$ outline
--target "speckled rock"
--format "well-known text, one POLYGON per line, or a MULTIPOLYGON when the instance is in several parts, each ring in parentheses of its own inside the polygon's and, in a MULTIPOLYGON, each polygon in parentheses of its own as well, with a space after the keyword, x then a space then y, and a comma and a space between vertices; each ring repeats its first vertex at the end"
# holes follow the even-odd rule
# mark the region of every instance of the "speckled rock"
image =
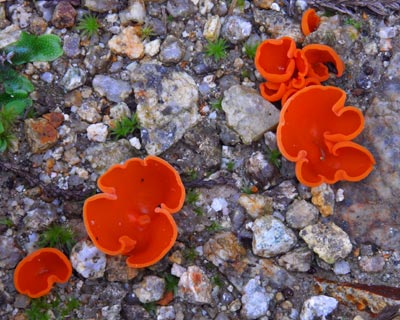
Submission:
POLYGON ((335 200, 335 196, 334 192, 330 186, 330 185, 324 183, 320 185, 321 186, 311 188, 312 199, 311 199, 313 204, 318 208, 322 216, 326 217, 332 215, 334 210, 335 200))
POLYGON ((224 22, 222 26, 222 36, 231 42, 236 44, 247 39, 251 35, 252 26, 251 22, 244 18, 243 17, 234 15, 235 16, 229 16, 224 22))
POLYGON ((275 166, 269 161, 267 159, 265 154, 259 151, 255 151, 257 152, 252 153, 245 163, 245 169, 252 179, 253 179, 262 186, 265 186, 269 184, 271 179, 275 176, 277 170, 275 166))
POLYGON ((169 35, 167 37, 161 45, 159 58, 162 63, 166 65, 170 65, 175 64, 182 60, 184 56, 185 52, 185 47, 183 43, 177 38, 175 36, 169 35))
POLYGON ((186 17, 193 13, 196 9, 192 1, 188 0, 168 0, 167 5, 167 10, 170 15, 175 18, 180 17, 186 17))
POLYGON ((253 219, 257 218, 264 215, 272 214, 273 210, 272 205, 273 201, 272 198, 259 194, 241 194, 238 200, 238 202, 246 211, 253 219))
POLYGON ((245 255, 246 251, 243 246, 241 246, 237 238, 233 233, 229 232, 224 232, 216 235, 205 243, 203 247, 203 251, 206 258, 210 261, 216 266, 219 267, 224 265, 233 263, 241 259, 245 255))
POLYGON ((124 25, 128 23, 128 22, 132 22, 135 24, 143 24, 146 16, 146 9, 145 4, 143 0, 129 0, 128 7, 124 10, 120 12, 119 13, 120 19, 122 24, 124 25))
POLYGON ((158 311, 157 320, 174 320, 176 319, 176 315, 175 311, 174 306, 161 306, 158 311))
POLYGON ((268 258, 287 252, 297 244, 297 238, 293 231, 285 226, 281 221, 274 217, 270 216, 264 216, 255 220, 251 228, 253 232, 253 240, 252 245, 254 254, 268 258))
POLYGON ((79 242, 71 249, 70 260, 73 268, 82 276, 87 279, 95 279, 103 277, 105 271, 106 265, 106 255, 100 251, 95 247, 91 241, 87 240, 84 240, 79 242))
POLYGON ((105 142, 107 138, 108 132, 108 126, 102 123, 95 123, 97 124, 92 124, 87 127, 87 136, 90 141, 101 142, 105 142))
POLYGON ((117 0, 83 0, 83 5, 87 7, 90 11, 103 13, 104 12, 112 11, 116 11, 121 8, 123 4, 121 1, 117 0))
POLYGON ((85 121, 91 123, 95 123, 101 120, 101 117, 99 107, 97 102, 93 100, 89 100, 89 101, 84 102, 76 111, 80 118, 85 121))
POLYGON ((89 47, 86 55, 83 61, 88 72, 92 75, 109 72, 109 64, 111 57, 111 52, 109 48, 102 46, 98 45, 94 45, 89 47))
POLYGON ((80 68, 78 67, 72 67, 67 70, 67 71, 62 79, 61 83, 67 92, 77 88, 81 86, 85 83, 86 79, 86 72, 80 68))
POLYGON ((333 269, 334 273, 338 275, 342 275, 347 274, 351 272, 350 264, 346 261, 345 260, 341 260, 334 263, 333 269))
POLYGON ((210 280, 200 268, 196 266, 189 266, 187 270, 181 277, 178 284, 178 296, 185 301, 196 304, 210 304, 212 301, 211 293, 212 287, 210 280))
POLYGON ((300 231, 299 235, 318 256, 327 263, 332 264, 341 259, 343 259, 349 255, 352 249, 352 245, 348 236, 342 229, 332 222, 329 222, 325 224, 319 223, 312 225, 310 225, 300 231))
POLYGON ((16 25, 13 24, 0 31, 0 49, 1 49, 12 43, 17 41, 19 39, 21 32, 20 28, 16 25))
POLYGON ((207 20, 204 27, 203 34, 204 38, 212 42, 216 41, 218 38, 220 34, 221 24, 220 17, 217 15, 213 16, 209 16, 207 20))
POLYGON ((112 165, 117 163, 121 163, 134 156, 135 154, 130 145, 128 141, 124 139, 119 139, 121 140, 107 142, 87 148, 85 151, 85 158, 90 164, 95 172, 99 175, 103 173, 112 165))
POLYGON ((244 287, 241 300, 242 304, 241 315, 244 319, 257 319, 267 314, 270 302, 273 297, 273 294, 267 293, 265 289, 261 284, 260 279, 250 279, 244 287))
POLYGON ((105 319, 112 320, 119 320, 120 318, 121 307, 120 303, 115 305, 102 307, 101 310, 102 317, 105 319))
POLYGON ((157 38, 151 41, 145 42, 144 45, 144 51, 145 55, 153 57, 159 53, 161 45, 161 40, 157 38))
POLYGON ((300 315, 300 320, 313 320, 317 317, 322 317, 324 318, 333 312, 336 308, 338 304, 337 300, 331 297, 323 295, 313 296, 305 301, 302 308, 300 315))
POLYGON ((297 248, 281 256, 278 260, 278 264, 283 267, 288 271, 301 272, 306 272, 310 270, 311 265, 313 257, 313 253, 308 248, 303 247, 297 248))
POLYGON ((24 224, 31 230, 35 231, 42 230, 53 223, 57 218, 58 213, 57 209, 54 205, 50 203, 40 202, 40 204, 35 208, 26 212, 26 216, 23 219, 24 224))
POLYGON ((285 211, 292 202, 299 194, 297 190, 296 186, 292 180, 285 180, 277 186, 272 189, 265 192, 266 195, 273 198, 273 207, 274 209, 282 212, 285 211))
POLYGON ((114 36, 109 40, 108 45, 112 52, 118 54, 125 55, 131 59, 140 59, 144 54, 144 46, 135 28, 131 26, 122 29, 120 34, 114 36))
POLYGON ((107 75, 96 75, 93 79, 92 85, 95 91, 101 96, 105 96, 109 100, 113 102, 121 102, 125 100, 129 95, 133 91, 129 83, 125 81, 121 80, 115 79, 107 75))
POLYGON ((131 71, 131 78, 138 104, 137 107, 137 115, 141 128, 141 133, 142 141, 147 153, 156 155, 168 149, 184 135, 187 130, 193 126, 200 118, 198 111, 198 92, 196 84, 191 76, 184 72, 176 72, 164 67, 151 64, 145 64, 131 71))
POLYGON ((123 102, 119 102, 121 103, 116 104, 110 108, 110 118, 116 120, 121 120, 121 119, 126 117, 130 118, 132 114, 132 113, 127 104, 123 102))
POLYGON ((72 58, 77 57, 80 53, 80 38, 78 34, 73 34, 71 35, 67 35, 64 37, 63 48, 64 52, 66 56, 72 58))
POLYGON ((222 101, 222 107, 226 115, 228 126, 238 133, 242 139, 243 143, 248 144, 261 138, 264 133, 277 125, 279 118, 279 110, 272 104, 261 97, 256 90, 239 85, 235 85, 230 88, 224 93, 224 97, 222 101))
POLYGON ((23 253, 22 252, 16 245, 16 244, 13 238, 5 235, 1 235, 0 238, 0 268, 5 269, 13 269, 22 258, 23 253))
POLYGON ((33 153, 41 153, 52 147, 57 143, 59 136, 57 131, 46 119, 42 118, 36 119, 25 119, 25 134, 29 144, 33 153))
POLYGON ((286 215, 286 221, 288 225, 292 228, 297 229, 301 229, 311 224, 315 224, 318 219, 318 210, 315 206, 308 202, 304 200, 294 200, 292 204, 288 208, 286 215))
POLYGON ((383 269, 385 265, 385 259, 380 255, 377 255, 373 256, 364 256, 360 257, 359 261, 358 261, 360 268, 362 271, 371 273, 376 272, 381 272, 383 269))
POLYGON ((111 282, 117 281, 118 282, 127 282, 135 278, 139 273, 139 269, 129 267, 126 263, 126 257, 121 255, 116 256, 107 256, 106 271, 107 280, 111 282))
POLYGON ((72 5, 67 1, 60 1, 62 2, 58 2, 54 10, 52 18, 52 23, 57 29, 69 28, 75 25, 75 18, 77 14, 76 11, 72 5))
POLYGON ((135 294, 141 303, 147 303, 154 302, 161 299, 164 293, 166 284, 165 279, 155 276, 146 276, 141 282, 134 286, 133 290, 135 294))

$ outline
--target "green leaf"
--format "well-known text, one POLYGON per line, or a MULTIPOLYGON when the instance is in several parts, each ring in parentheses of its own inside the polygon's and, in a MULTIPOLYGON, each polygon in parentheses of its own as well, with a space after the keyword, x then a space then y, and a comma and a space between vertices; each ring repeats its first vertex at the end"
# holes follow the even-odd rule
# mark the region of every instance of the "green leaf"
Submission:
POLYGON ((4 152, 7 148, 7 142, 5 138, 4 140, 1 136, 0 138, 0 152, 4 152))
POLYGON ((4 132, 4 130, 5 132, 4 127, 1 121, 0 122, 0 134, 4 132))
POLYGON ((6 81, 3 83, 4 87, 6 93, 12 96, 23 95, 27 96, 28 94, 34 90, 34 87, 30 80, 23 76, 19 74, 16 74, 14 78, 6 81))
POLYGON ((61 40, 58 36, 50 34, 42 35, 38 36, 29 34, 23 31, 18 41, 11 44, 5 48, 6 53, 13 52, 14 54, 12 60, 13 64, 19 65, 24 63, 36 61, 52 61, 56 59, 64 53, 61 46, 61 40))
POLYGON ((32 100, 30 98, 26 98, 24 99, 19 99, 13 100, 7 103, 4 107, 6 110, 10 110, 12 109, 15 113, 19 115, 23 114, 23 113, 28 106, 29 108, 32 104, 32 100))

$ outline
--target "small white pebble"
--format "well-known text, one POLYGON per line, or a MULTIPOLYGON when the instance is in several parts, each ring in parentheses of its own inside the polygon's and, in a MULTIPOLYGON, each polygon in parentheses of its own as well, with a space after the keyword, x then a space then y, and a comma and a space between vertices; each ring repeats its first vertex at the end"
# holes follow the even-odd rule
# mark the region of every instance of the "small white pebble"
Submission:
POLYGON ((223 198, 214 198, 212 202, 211 207, 215 212, 221 211, 228 206, 228 205, 227 201, 223 198))
POLYGON ((129 142, 131 145, 133 147, 138 150, 142 149, 141 148, 141 145, 140 140, 136 137, 134 137, 130 139, 129 142))
POLYGON ((92 124, 87 127, 87 135, 89 140, 99 142, 105 142, 108 134, 108 128, 105 124, 101 123, 95 123, 97 124, 92 124))
POLYGON ((273 3, 273 5, 272 3, 270 9, 276 11, 278 11, 279 12, 281 8, 280 7, 277 3, 273 3))

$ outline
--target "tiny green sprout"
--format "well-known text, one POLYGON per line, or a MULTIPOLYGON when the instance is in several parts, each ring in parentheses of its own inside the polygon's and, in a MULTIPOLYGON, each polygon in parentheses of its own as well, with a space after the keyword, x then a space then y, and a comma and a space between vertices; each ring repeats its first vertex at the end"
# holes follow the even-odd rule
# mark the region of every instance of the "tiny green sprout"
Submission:
POLYGON ((208 226, 207 226, 206 230, 210 232, 215 232, 219 231, 223 229, 221 225, 217 222, 216 221, 212 221, 212 223, 208 226))
POLYGON ((29 308, 25 312, 29 320, 38 320, 61 319, 67 319, 71 318, 71 313, 79 307, 80 303, 78 299, 74 297, 68 297, 65 301, 61 301, 61 299, 57 296, 48 302, 46 297, 42 297, 37 299, 32 299, 29 308))
POLYGON ((154 35, 154 32, 152 27, 150 26, 145 25, 141 30, 141 39, 143 40, 148 38, 154 35))
POLYGON ((68 227, 63 226, 59 225, 51 225, 39 236, 38 245, 40 247, 53 247, 62 250, 70 251, 75 243, 75 236, 72 230, 68 227))
POLYGON ((166 19, 168 23, 169 22, 170 23, 174 21, 174 17, 172 15, 168 15, 166 19))
POLYGON ((187 177, 188 175, 189 181, 193 181, 197 179, 198 177, 198 172, 193 168, 189 169, 186 173, 187 177))
POLYGON ((10 218, 0 218, 0 224, 3 225, 8 226, 6 227, 10 228, 14 226, 14 224, 10 218))
POLYGON ((168 274, 164 277, 166 285, 165 286, 165 291, 168 292, 173 292, 174 295, 178 294, 177 293, 179 278, 174 276, 170 274, 168 274))
POLYGON ((204 216, 204 213, 201 207, 197 207, 193 208, 193 212, 197 215, 195 216, 204 216))
POLYGON ((194 261, 198 255, 196 250, 193 248, 189 247, 184 250, 183 257, 190 263, 194 262, 194 261))
POLYGON ((190 205, 194 205, 199 199, 199 193, 193 190, 189 190, 186 195, 186 197, 185 202, 190 205))
POLYGON ((210 104, 211 107, 216 110, 222 110, 222 98, 218 98, 218 99, 211 101, 210 104))
POLYGON ((208 57, 211 57, 217 62, 227 56, 227 52, 226 51, 228 47, 225 40, 223 39, 217 39, 217 40, 213 42, 209 41, 205 48, 205 52, 208 57))
POLYGON ((223 282, 219 276, 217 275, 216 275, 212 277, 211 280, 212 284, 215 286, 221 287, 223 286, 223 282))
POLYGON ((150 315, 155 316, 156 314, 156 306, 155 302, 150 302, 148 303, 144 303, 143 306, 144 308, 150 315))
POLYGON ((345 24, 350 25, 351 25, 356 29, 359 31, 361 30, 361 26, 362 26, 361 22, 356 20, 352 18, 349 18, 345 20, 345 24))
POLYGON ((235 171, 234 170, 235 164, 233 161, 230 161, 226 163, 226 169, 231 172, 235 171))
POLYGON ((277 149, 273 149, 275 150, 269 150, 268 153, 268 159, 275 167, 279 169, 281 166, 281 154, 279 150, 277 149))
POLYGON ((113 136, 117 139, 125 138, 126 137, 140 127, 139 124, 138 118, 136 113, 134 113, 131 118, 127 117, 122 118, 121 120, 116 123, 115 127, 111 129, 111 136, 113 136))
POLYGON ((245 4, 245 0, 237 0, 237 3, 236 4, 238 8, 243 9, 245 4))
POLYGON ((246 43, 244 46, 244 50, 246 55, 249 59, 254 60, 259 43, 252 44, 246 43))
POLYGON ((85 14, 79 21, 76 27, 77 30, 81 31, 82 36, 86 38, 92 38, 93 36, 98 34, 100 26, 99 21, 98 23, 97 17, 91 14, 85 14))

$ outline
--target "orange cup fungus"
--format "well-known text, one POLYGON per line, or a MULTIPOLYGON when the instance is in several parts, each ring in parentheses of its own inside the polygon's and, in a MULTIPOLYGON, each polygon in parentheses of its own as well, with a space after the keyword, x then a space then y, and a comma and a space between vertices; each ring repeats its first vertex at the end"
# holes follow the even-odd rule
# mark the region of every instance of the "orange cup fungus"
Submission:
POLYGON ((19 293, 27 295, 32 298, 37 298, 48 294, 52 288, 54 283, 64 283, 68 281, 72 274, 72 267, 70 262, 66 256, 60 251, 54 248, 42 248, 32 253, 19 262, 15 270, 14 277, 14 284, 16 289, 19 293))
POLYGON ((302 17, 301 24, 301 29, 304 35, 306 36, 318 29, 318 28, 320 24, 320 18, 316 13, 314 9, 310 8, 305 11, 302 17))
POLYGON ((330 47, 326 45, 316 44, 311 44, 306 46, 302 49, 297 49, 295 42, 291 37, 283 37, 279 39, 268 39, 262 42, 257 49, 255 59, 255 66, 263 78, 268 81, 260 84, 260 94, 267 100, 271 102, 275 102, 282 99, 282 105, 293 94, 304 87, 319 84, 329 78, 329 71, 326 64, 331 64, 336 68, 338 78, 344 73, 344 64, 336 52, 330 47))
POLYGON ((173 245, 177 237, 177 226, 171 214, 175 213, 182 208, 185 197, 185 189, 178 173, 170 164, 160 158, 153 156, 148 156, 144 160, 137 158, 131 158, 122 165, 118 164, 111 167, 98 179, 98 187, 103 193, 92 196, 85 201, 83 212, 84 223, 90 238, 99 250, 111 255, 122 254, 128 256, 126 261, 128 266, 136 268, 146 267, 154 264, 164 257, 173 245))
POLYGON ((372 171, 375 161, 371 153, 365 148, 351 141, 363 131, 364 119, 360 110, 351 106, 344 106, 346 95, 344 91, 336 87, 329 86, 313 85, 299 91, 289 98, 282 108, 277 133, 277 140, 280 151, 285 158, 296 163, 296 175, 300 182, 307 186, 317 186, 324 182, 331 184, 341 180, 358 181, 364 178, 372 171))

